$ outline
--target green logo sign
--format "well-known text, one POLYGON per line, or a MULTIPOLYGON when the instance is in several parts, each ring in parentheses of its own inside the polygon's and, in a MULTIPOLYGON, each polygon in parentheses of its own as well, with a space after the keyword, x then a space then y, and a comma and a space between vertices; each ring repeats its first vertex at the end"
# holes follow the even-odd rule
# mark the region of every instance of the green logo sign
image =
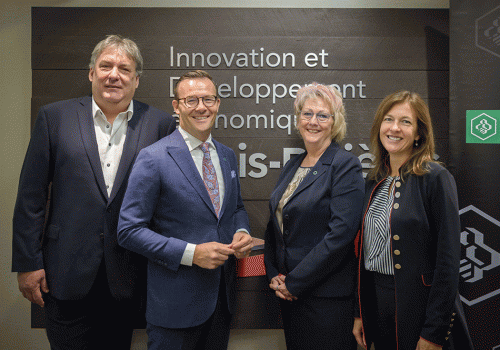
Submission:
POLYGON ((485 110, 481 111, 473 110, 468 110, 466 114, 467 130, 466 143, 477 143, 500 144, 500 130, 498 130, 500 122, 500 110, 485 110))

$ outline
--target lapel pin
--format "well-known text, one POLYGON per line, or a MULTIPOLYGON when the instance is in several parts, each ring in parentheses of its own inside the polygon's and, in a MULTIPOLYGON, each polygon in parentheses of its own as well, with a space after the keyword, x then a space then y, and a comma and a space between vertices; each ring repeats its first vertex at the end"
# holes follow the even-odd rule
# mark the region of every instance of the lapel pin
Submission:
POLYGON ((313 171, 313 175, 316 175, 317 173, 317 171, 313 171))

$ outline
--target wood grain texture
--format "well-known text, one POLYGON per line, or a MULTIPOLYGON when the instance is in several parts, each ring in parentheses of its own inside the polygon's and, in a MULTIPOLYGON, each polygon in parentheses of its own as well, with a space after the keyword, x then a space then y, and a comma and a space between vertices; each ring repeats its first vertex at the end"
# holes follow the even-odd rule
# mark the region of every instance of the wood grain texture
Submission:
MULTIPOLYGON (((48 103, 90 94, 91 86, 88 77, 88 64, 93 47, 108 34, 119 34, 134 39, 140 47, 144 60, 144 70, 135 98, 173 114, 171 91, 172 77, 177 77, 189 70, 201 68, 209 72, 221 88, 222 101, 213 137, 235 150, 239 163, 243 199, 250 218, 252 236, 262 238, 269 218, 268 199, 286 159, 304 145, 292 126, 294 94, 289 90, 313 81, 328 84, 337 84, 343 93, 349 131, 341 146, 359 157, 365 173, 369 168, 369 134, 372 120, 378 105, 386 95, 401 89, 416 91, 428 102, 436 134, 437 153, 445 163, 449 158, 449 10, 435 9, 270 9, 248 8, 100 8, 32 7, 32 86, 31 117, 33 122, 40 107, 48 103)), ((238 304, 232 328, 282 328, 277 299, 267 286, 266 277, 238 278, 238 304)), ((43 327, 42 311, 33 307, 32 327, 43 327)))

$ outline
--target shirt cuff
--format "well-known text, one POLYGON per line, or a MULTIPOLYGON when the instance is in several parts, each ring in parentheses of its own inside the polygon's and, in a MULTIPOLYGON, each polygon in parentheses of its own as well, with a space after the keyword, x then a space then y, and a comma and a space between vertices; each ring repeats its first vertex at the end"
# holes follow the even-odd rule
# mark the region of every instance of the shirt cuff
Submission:
POLYGON ((186 247, 181 260, 181 265, 192 266, 193 262, 194 252, 195 252, 196 244, 187 243, 186 247))
MULTIPOLYGON (((181 265, 192 266, 193 262, 194 252, 195 252, 196 244, 187 243, 186 247, 180 262, 181 265)), ((248 230, 242 228, 235 231, 237 232, 241 231, 246 233, 249 234, 248 230)))
POLYGON ((241 228, 235 231, 237 232, 234 233, 239 232, 244 232, 250 235, 249 231, 243 228, 241 228))

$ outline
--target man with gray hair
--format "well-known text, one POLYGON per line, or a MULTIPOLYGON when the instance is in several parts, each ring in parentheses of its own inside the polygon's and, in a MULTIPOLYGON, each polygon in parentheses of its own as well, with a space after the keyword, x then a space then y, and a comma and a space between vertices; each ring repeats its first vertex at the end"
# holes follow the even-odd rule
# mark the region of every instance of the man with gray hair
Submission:
POLYGON ((134 321, 143 317, 146 282, 146 259, 117 245, 116 231, 118 216, 132 166, 139 151, 175 130, 175 120, 166 113, 133 99, 142 70, 143 60, 135 41, 110 34, 96 46, 91 56, 89 77, 92 87, 92 95, 53 103, 42 107, 37 116, 21 173, 13 221, 13 248, 12 271, 18 272, 19 288, 25 298, 45 308, 47 335, 52 349, 130 349, 134 321))

